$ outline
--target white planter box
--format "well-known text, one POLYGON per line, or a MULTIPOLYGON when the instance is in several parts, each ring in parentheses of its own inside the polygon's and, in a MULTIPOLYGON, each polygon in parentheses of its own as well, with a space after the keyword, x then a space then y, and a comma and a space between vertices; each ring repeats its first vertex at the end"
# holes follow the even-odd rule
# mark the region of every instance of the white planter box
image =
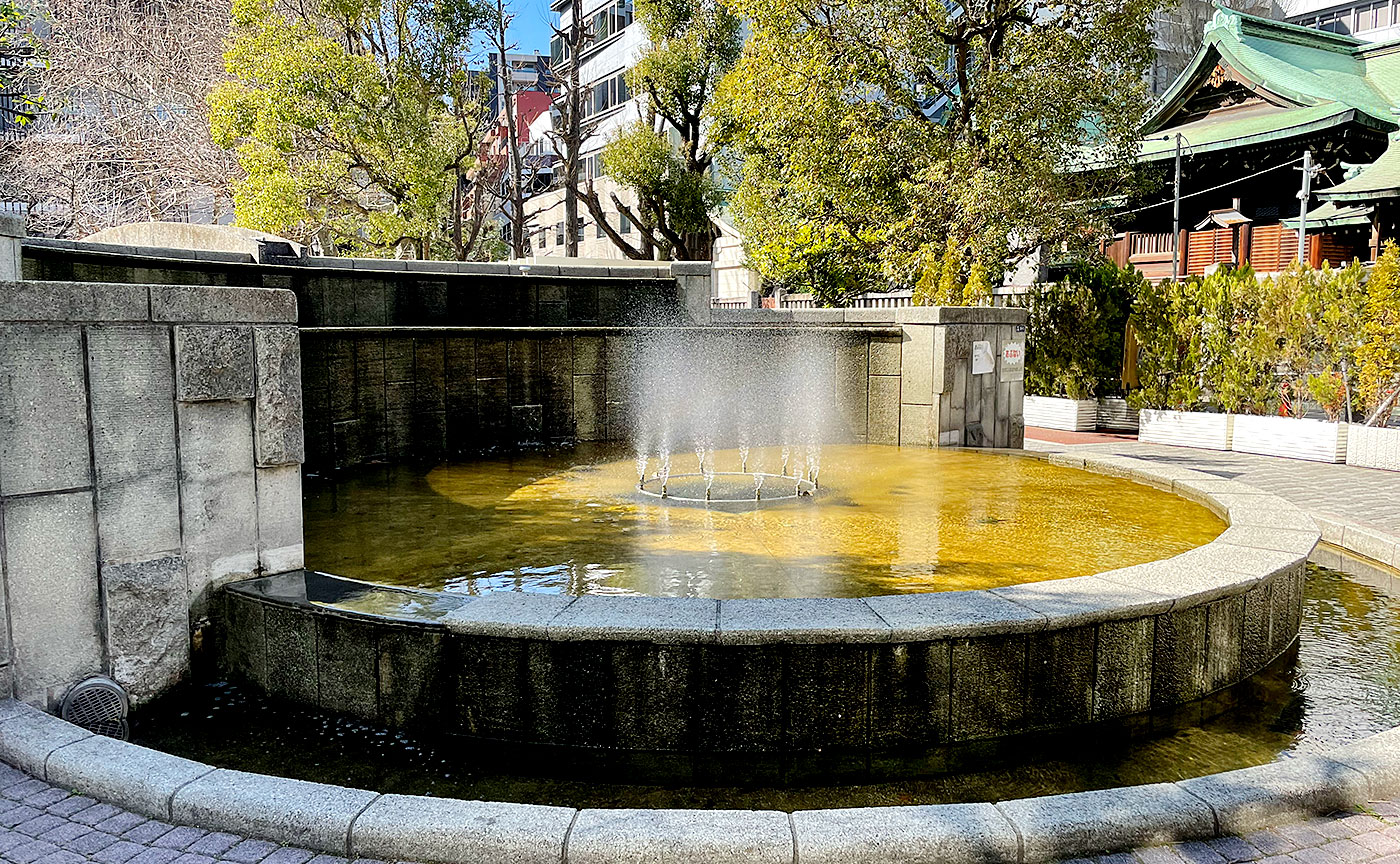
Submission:
POLYGON ((1142 442, 1218 450, 1230 450, 1234 416, 1230 414, 1143 409, 1139 415, 1140 430, 1138 439, 1142 442))
POLYGON ((1400 471, 1400 428, 1369 427, 1358 424, 1351 424, 1348 429, 1346 463, 1350 465, 1396 471, 1400 471))
POLYGON ((1094 431, 1097 423, 1098 404, 1096 400, 1074 400, 1059 397, 1025 396, 1023 402, 1024 425, 1068 431, 1094 431))
POLYGON ((1139 422, 1138 411, 1129 407, 1126 399, 1120 398, 1102 398, 1098 400, 1097 421, 1097 428, 1108 431, 1121 432, 1133 432, 1139 430, 1139 422))
POLYGON ((1348 425, 1319 420, 1272 416, 1236 415, 1231 448, 1235 451, 1319 462, 1338 463, 1346 461, 1348 445, 1348 425))

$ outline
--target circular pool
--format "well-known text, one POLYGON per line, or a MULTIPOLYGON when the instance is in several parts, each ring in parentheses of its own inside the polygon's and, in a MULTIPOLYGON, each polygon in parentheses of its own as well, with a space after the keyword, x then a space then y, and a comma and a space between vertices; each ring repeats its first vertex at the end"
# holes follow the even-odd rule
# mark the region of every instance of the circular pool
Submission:
POLYGON ((305 522, 308 567, 362 580, 473 595, 496 591, 724 598, 843 597, 980 589, 1090 574, 1165 558, 1208 543, 1225 525, 1205 507, 1158 489, 1021 455, 866 445, 670 453, 668 499, 660 498, 662 462, 654 456, 640 469, 636 458, 612 448, 522 453, 422 469, 382 466, 308 483, 305 522), (715 500, 704 503, 707 483, 715 500))

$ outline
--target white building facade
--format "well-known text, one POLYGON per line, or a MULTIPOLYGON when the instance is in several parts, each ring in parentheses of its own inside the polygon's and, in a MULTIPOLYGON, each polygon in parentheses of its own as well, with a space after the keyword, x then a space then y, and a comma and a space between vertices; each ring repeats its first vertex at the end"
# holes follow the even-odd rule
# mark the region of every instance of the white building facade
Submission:
MULTIPOLYGON (((630 92, 624 76, 651 46, 643 27, 634 20, 633 0, 554 0, 550 8, 560 16, 559 29, 567 34, 582 24, 590 37, 576 59, 568 55, 567 40, 557 35, 551 41, 550 65, 561 86, 567 87, 571 63, 578 62, 578 79, 585 94, 583 124, 591 133, 581 150, 580 175, 592 181, 602 203, 608 223, 626 240, 639 242, 639 231, 612 203, 613 193, 631 208, 636 206, 635 196, 603 175, 601 152, 612 136, 643 118, 642 101, 630 92)), ((564 190, 558 183, 554 188, 532 197, 525 208, 532 216, 531 252, 536 259, 565 256, 564 190)), ((721 223, 714 249, 715 281, 722 297, 746 297, 760 284, 758 275, 743 267, 742 243, 732 226, 721 223)), ((578 258, 622 261, 626 258, 583 205, 579 205, 578 258)), ((531 147, 551 147, 546 128, 531 129, 531 147)))

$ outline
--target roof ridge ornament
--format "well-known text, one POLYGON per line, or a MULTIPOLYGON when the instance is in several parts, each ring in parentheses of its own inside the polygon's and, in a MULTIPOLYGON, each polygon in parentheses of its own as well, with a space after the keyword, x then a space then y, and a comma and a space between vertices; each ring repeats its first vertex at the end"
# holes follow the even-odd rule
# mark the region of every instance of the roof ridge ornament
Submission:
POLYGON ((1203 35, 1207 36, 1217 30, 1225 30, 1238 39, 1242 38, 1241 17, 1233 11, 1216 3, 1216 11, 1205 27, 1203 35))

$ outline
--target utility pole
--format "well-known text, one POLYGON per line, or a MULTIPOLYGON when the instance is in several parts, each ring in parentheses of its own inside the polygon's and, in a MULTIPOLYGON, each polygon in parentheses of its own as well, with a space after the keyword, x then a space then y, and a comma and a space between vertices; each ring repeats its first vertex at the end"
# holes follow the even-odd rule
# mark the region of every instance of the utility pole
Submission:
POLYGON ((1182 162, 1182 145, 1183 137, 1181 133, 1176 133, 1174 194, 1173 209, 1172 260, 1172 281, 1178 279, 1180 275, 1179 259, 1180 233, 1180 213, 1182 162))
POLYGON ((1314 166, 1311 151, 1305 150, 1302 167, 1302 190, 1297 194, 1301 204, 1300 208, 1297 256, 1299 262, 1307 263, 1307 214, 1311 192, 1311 181, 1316 170, 1314 166))

